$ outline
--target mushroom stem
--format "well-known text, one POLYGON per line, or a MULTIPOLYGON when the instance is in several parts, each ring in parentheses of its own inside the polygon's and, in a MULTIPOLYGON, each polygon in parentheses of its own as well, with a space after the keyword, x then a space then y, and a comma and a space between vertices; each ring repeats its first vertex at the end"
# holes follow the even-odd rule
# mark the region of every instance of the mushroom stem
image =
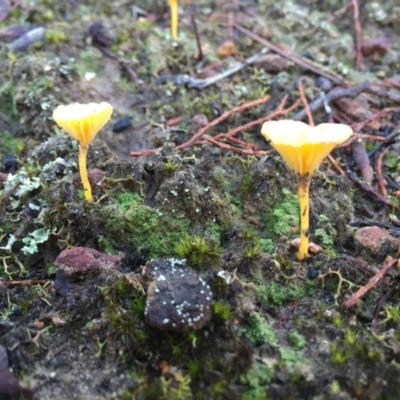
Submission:
POLYGON ((300 208, 301 218, 301 231, 299 251, 297 255, 298 260, 301 261, 305 259, 308 253, 309 233, 309 190, 311 178, 311 174, 307 173, 306 175, 298 175, 298 192, 300 208))
POLYGON ((171 11, 171 36, 173 40, 177 40, 178 38, 178 0, 170 0, 169 3, 171 11))
POLYGON ((84 145, 80 143, 79 150, 79 168, 81 179, 83 186, 84 190, 85 198, 88 201, 93 201, 91 187, 88 178, 86 162, 88 148, 88 144, 84 145))

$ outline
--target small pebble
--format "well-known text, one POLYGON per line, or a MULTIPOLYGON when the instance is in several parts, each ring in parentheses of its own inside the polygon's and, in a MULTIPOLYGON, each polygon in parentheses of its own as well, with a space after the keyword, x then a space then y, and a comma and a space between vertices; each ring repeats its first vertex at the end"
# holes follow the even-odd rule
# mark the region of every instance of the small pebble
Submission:
POLYGON ((3 161, 4 167, 2 172, 7 173, 15 173, 18 168, 18 163, 14 155, 6 155, 3 159, 3 161))
POLYGON ((124 131, 130 127, 133 118, 131 117, 127 117, 123 118, 114 123, 112 130, 115 133, 120 133, 124 131))
POLYGON ((226 40, 221 43, 221 45, 216 49, 216 53, 217 57, 221 59, 232 56, 236 54, 237 50, 235 43, 231 40, 226 40))

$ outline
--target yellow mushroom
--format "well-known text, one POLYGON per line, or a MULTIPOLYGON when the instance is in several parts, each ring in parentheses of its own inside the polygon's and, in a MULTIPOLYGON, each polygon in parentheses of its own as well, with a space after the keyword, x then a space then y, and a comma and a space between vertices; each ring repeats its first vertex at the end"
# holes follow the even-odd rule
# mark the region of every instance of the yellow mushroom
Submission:
POLYGON ((302 260, 307 256, 308 250, 309 228, 309 188, 311 179, 313 172, 317 169, 324 158, 332 151, 335 146, 344 142, 354 133, 348 125, 340 124, 326 123, 313 127, 299 121, 285 120, 279 121, 269 121, 264 123, 261 130, 262 134, 280 154, 289 167, 296 172, 297 176, 299 201, 300 205, 301 219, 301 230, 300 245, 297 259, 302 260))
POLYGON ((171 36, 173 40, 177 40, 178 38, 178 0, 169 0, 169 4, 171 11, 171 36))
POLYGON ((95 103, 83 104, 76 103, 65 106, 61 105, 56 108, 53 113, 53 118, 57 125, 73 137, 79 141, 79 166, 80 174, 85 194, 85 199, 92 202, 92 193, 87 174, 86 161, 87 153, 90 142, 92 141, 100 130, 109 120, 113 111, 113 107, 105 101, 99 104, 95 103))

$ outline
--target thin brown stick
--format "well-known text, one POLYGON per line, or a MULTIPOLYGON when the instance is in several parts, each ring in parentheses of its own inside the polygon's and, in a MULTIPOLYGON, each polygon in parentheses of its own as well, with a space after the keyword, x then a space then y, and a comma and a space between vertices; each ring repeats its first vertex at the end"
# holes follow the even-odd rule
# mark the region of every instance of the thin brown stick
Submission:
MULTIPOLYGON (((216 125, 220 123, 236 112, 240 112, 248 108, 254 107, 261 104, 266 103, 270 98, 269 94, 261 98, 254 100, 248 102, 239 106, 233 108, 229 110, 224 113, 219 117, 215 119, 195 133, 187 142, 181 144, 176 148, 179 150, 192 146, 211 128, 216 125)), ((162 148, 156 148, 154 149, 150 149, 139 151, 131 152, 130 155, 133 156, 140 156, 153 154, 162 148)))
MULTIPOLYGON (((314 112, 325 104, 343 97, 355 97, 365 90, 371 86, 370 82, 366 81, 359 85, 354 86, 346 88, 338 89, 333 89, 324 97, 321 96, 316 99, 310 103, 310 111, 314 112)), ((304 109, 297 114, 292 118, 295 120, 302 120, 306 115, 306 110, 304 109)))
POLYGON ((191 20, 193 28, 194 34, 195 32, 195 37, 198 51, 197 52, 197 58, 200 62, 204 57, 203 52, 201 44, 200 36, 199 34, 197 25, 195 15, 194 13, 191 13, 191 20))
POLYGON ((371 278, 365 286, 363 286, 348 299, 343 305, 344 308, 349 308, 353 306, 356 302, 378 283, 379 283, 390 268, 394 265, 399 262, 399 259, 391 259, 383 265, 380 271, 371 278))
POLYGON ((314 127, 315 125, 311 111, 307 100, 305 94, 303 86, 300 80, 298 85, 299 93, 299 94, 305 108, 305 109, 309 123, 310 126, 314 127))
POLYGON ((377 159, 375 164, 376 176, 381 194, 386 197, 388 195, 386 187, 386 182, 383 175, 382 168, 382 164, 383 158, 389 149, 390 148, 385 148, 381 153, 377 159))
POLYGON ((259 99, 254 100, 233 108, 227 111, 217 118, 201 129, 186 142, 178 146, 176 149, 181 150, 190 146, 195 142, 206 132, 212 127, 218 124, 223 121, 236 112, 240 112, 248 108, 254 107, 269 101, 270 97, 271 96, 267 95, 259 99))
POLYGON ((364 182, 371 184, 373 177, 373 171, 368 154, 366 150, 365 143, 363 140, 359 139, 352 142, 352 150, 353 158, 360 171, 363 178, 364 182))
POLYGON ((323 70, 321 67, 311 62, 296 55, 290 53, 281 48, 251 31, 245 28, 239 24, 235 22, 234 27, 254 40, 262 44, 269 49, 282 56, 283 57, 288 59, 308 70, 309 70, 321 76, 323 76, 331 80, 335 83, 341 85, 345 83, 343 79, 332 72, 323 70))
POLYGON ((10 281, 0 280, 0 286, 16 286, 29 285, 40 284, 44 284, 48 282, 48 280, 33 280, 27 279, 29 280, 14 280, 10 281))
POLYGON ((362 41, 362 29, 360 20, 359 15, 359 7, 358 0, 352 0, 353 10, 353 14, 354 24, 356 36, 356 66, 359 71, 363 70, 364 68, 363 57, 361 49, 362 41))
POLYGON ((391 202, 388 198, 381 195, 374 190, 371 186, 360 181, 357 177, 349 167, 347 164, 347 177, 352 181, 356 183, 359 187, 379 201, 395 209, 400 209, 400 206, 399 206, 393 202, 391 202))
POLYGON ((241 140, 234 137, 235 134, 250 128, 256 125, 259 125, 266 121, 270 120, 280 115, 285 115, 289 113, 298 107, 301 101, 300 99, 296 101, 293 105, 285 109, 284 106, 288 96, 286 94, 281 102, 276 111, 266 116, 259 119, 240 126, 235 128, 227 133, 220 133, 214 137, 203 136, 206 140, 200 143, 204 145, 207 141, 217 146, 241 153, 257 155, 266 154, 266 151, 257 151, 255 145, 251 143, 245 142, 241 140), (221 141, 221 139, 225 139, 231 141, 251 150, 245 150, 240 147, 235 147, 221 141))
POLYGON ((300 100, 296 101, 293 105, 284 110, 285 103, 289 95, 285 95, 281 102, 276 111, 266 116, 237 127, 233 129, 227 133, 220 133, 213 138, 216 140, 218 140, 224 137, 231 137, 239 132, 246 130, 256 125, 258 125, 270 120, 278 116, 287 114, 297 108, 300 104, 300 100))
POLYGON ((226 143, 220 142, 215 140, 211 137, 207 136, 206 138, 205 136, 205 140, 214 145, 223 148, 230 150, 234 150, 241 153, 251 155, 264 155, 266 151, 257 151, 255 150, 242 148, 234 147, 226 143))
POLYGON ((328 157, 329 160, 339 173, 343 176, 345 176, 345 172, 344 171, 333 157, 333 156, 329 154, 328 157))
POLYGON ((389 108, 385 108, 369 117, 369 118, 359 123, 353 124, 352 125, 353 131, 358 132, 371 122, 376 120, 389 113, 394 112, 400 112, 400 107, 387 107, 389 108))

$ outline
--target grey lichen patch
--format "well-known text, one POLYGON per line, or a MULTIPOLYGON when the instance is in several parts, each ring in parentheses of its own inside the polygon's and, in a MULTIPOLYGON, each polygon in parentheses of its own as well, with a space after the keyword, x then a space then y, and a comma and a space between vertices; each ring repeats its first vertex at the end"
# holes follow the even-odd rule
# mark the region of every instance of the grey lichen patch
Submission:
POLYGON ((157 328, 165 330, 180 332, 185 332, 191 329, 200 329, 207 325, 211 317, 211 313, 212 293, 210 287, 203 278, 186 265, 186 260, 171 258, 161 258, 152 260, 145 265, 144 273, 151 281, 148 288, 145 315, 147 323, 157 328))

